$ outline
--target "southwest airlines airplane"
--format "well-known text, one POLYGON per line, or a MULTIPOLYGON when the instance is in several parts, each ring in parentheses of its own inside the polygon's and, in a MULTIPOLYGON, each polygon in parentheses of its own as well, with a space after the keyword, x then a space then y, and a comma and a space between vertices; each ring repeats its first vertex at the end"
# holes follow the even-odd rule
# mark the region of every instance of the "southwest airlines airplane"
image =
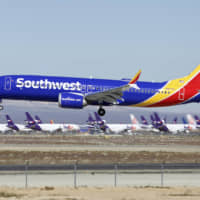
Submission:
POLYGON ((58 102, 58 105, 63 108, 73 108, 80 109, 87 105, 99 105, 98 114, 102 116, 105 114, 104 106, 115 105, 126 106, 149 107, 168 106, 196 102, 200 102, 200 65, 187 76, 173 80, 162 82, 146 82, 138 81, 141 71, 139 71, 133 79, 129 81, 125 80, 115 80, 97 79, 62 77, 27 75, 8 75, 0 77, 0 99, 26 100, 30 100, 58 102))

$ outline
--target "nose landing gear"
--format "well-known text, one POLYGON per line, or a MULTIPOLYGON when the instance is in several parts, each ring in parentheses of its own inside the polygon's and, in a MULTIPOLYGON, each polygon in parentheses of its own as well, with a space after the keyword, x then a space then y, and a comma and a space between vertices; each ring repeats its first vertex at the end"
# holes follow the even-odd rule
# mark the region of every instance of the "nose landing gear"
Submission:
POLYGON ((101 106, 98 111, 98 113, 100 116, 104 116, 106 112, 105 109, 104 110, 101 106))

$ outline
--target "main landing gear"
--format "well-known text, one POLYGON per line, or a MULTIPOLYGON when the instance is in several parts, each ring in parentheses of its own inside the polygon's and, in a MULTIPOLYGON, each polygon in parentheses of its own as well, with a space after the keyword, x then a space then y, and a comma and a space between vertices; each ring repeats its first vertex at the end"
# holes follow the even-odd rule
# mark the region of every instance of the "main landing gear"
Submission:
POLYGON ((101 106, 98 111, 98 113, 100 116, 104 116, 106 112, 105 109, 104 110, 101 106))

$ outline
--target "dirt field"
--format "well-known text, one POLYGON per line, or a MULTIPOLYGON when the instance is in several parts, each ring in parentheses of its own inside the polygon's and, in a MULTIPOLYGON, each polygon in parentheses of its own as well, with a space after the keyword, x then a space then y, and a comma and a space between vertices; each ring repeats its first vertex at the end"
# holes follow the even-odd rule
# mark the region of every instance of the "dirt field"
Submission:
POLYGON ((73 188, 55 188, 51 187, 37 188, 26 189, 12 188, 8 188, 0 188, 0 200, 11 199, 25 200, 29 199, 34 200, 102 200, 100 199, 107 200, 157 200, 155 199, 162 200, 200 200, 200 188, 180 187, 171 188, 147 187, 137 187, 139 188, 133 187, 121 187, 117 188, 107 187, 103 188, 83 187, 75 189, 73 188))
MULTIPOLYGON (((6 136, 0 135, 0 164, 23 164, 25 160, 29 160, 31 164, 60 164, 73 163, 77 161, 80 163, 150 163, 161 163, 196 162, 200 163, 200 136, 171 136, 147 135, 125 136, 58 136, 36 135, 32 136, 26 135, 25 136, 11 135, 6 136)), ((170 188, 148 187, 119 187, 115 188, 111 187, 81 187, 76 189, 68 187, 56 188, 47 186, 42 188, 31 188, 27 189, 6 187, 0 188, 0 199, 39 200, 111 200, 153 200, 157 199, 162 200, 200 200, 200 188, 196 187, 174 187, 170 188)))
POLYGON ((114 136, 110 135, 96 136, 88 135, 73 135, 75 136, 69 135, 47 135, 43 134, 43 135, 34 134, 32 135, 0 135, 0 144, 19 144, 28 145, 32 144, 45 145, 84 145, 103 145, 107 146, 124 145, 130 146, 137 145, 165 145, 163 146, 170 145, 187 145, 200 146, 200 135, 156 135, 146 134, 129 136, 127 135, 118 135, 114 136))
POLYGON ((21 136, 10 135, 6 136, 0 136, 0 164, 23 164, 25 160, 29 160, 31 164, 70 164, 75 162, 92 164, 93 163, 171 163, 200 163, 200 136, 162 136, 156 135, 116 136, 45 136, 47 135, 21 136))

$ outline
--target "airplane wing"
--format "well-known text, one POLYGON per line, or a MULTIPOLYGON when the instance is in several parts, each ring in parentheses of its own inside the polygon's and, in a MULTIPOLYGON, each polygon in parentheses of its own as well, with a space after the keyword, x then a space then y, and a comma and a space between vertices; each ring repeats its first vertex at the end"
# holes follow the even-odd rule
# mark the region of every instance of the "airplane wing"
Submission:
POLYGON ((116 104, 118 103, 117 100, 123 100, 122 95, 123 97, 123 92, 129 89, 130 88, 135 88, 139 89, 137 85, 135 84, 138 79, 139 79, 141 72, 141 70, 139 70, 137 74, 134 77, 128 84, 118 87, 114 88, 101 92, 94 93, 86 95, 85 99, 90 102, 97 101, 101 104, 104 102, 111 104, 116 104))

